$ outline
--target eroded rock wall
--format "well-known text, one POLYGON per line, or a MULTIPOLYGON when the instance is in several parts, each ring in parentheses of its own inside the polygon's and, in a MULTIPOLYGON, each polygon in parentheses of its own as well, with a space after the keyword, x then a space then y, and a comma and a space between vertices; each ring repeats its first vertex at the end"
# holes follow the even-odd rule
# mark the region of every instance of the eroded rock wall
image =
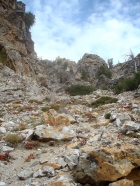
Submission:
POLYGON ((14 70, 19 73, 28 75, 31 71, 30 67, 31 62, 29 61, 35 61, 36 55, 34 51, 34 43, 31 38, 31 34, 25 23, 24 18, 24 16, 25 12, 17 12, 16 9, 16 3, 18 3, 14 0, 9 1, 5 1, 1 0, 0 3, 0 62, 1 62, 10 68, 14 70))

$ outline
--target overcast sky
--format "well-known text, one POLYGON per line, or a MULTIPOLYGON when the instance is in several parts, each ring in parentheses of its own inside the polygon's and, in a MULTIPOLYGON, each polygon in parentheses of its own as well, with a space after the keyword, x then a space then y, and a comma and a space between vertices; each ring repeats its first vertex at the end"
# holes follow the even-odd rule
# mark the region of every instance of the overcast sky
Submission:
POLYGON ((103 58, 106 62, 109 58, 113 58, 114 64, 125 61, 124 56, 125 54, 129 53, 130 49, 131 49, 135 56, 140 52, 140 0, 31 0, 22 0, 26 5, 26 12, 31 11, 36 17, 36 23, 31 30, 32 34, 32 38, 35 43, 35 50, 39 58, 53 60, 58 56, 72 60, 76 62, 86 53, 96 54, 103 58))

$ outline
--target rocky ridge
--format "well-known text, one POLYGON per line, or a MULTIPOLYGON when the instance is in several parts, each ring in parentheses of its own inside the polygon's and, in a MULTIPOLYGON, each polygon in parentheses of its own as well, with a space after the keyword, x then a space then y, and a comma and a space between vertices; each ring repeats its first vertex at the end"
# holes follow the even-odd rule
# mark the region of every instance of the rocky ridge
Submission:
MULTIPOLYGON (((127 77, 133 77, 135 73, 134 61, 130 60, 126 62, 118 64, 109 68, 106 62, 100 57, 98 55, 85 53, 82 58, 76 63, 67 59, 58 57, 56 60, 52 61, 46 60, 42 60, 39 62, 40 68, 41 66, 43 70, 42 79, 39 80, 41 81, 44 86, 50 89, 52 89, 52 85, 54 85, 54 87, 55 91, 60 92, 64 91, 68 86, 75 84, 90 85, 96 88, 99 88, 108 87, 112 89, 116 86, 119 81, 127 77), (44 77, 43 79, 43 75, 47 75, 44 77), (47 79, 44 78, 47 77, 47 79)), ((136 60, 137 70, 138 72, 140 69, 140 62, 139 55, 137 55, 135 59, 136 60)), ((40 73, 41 74, 39 70, 38 73, 40 73)))

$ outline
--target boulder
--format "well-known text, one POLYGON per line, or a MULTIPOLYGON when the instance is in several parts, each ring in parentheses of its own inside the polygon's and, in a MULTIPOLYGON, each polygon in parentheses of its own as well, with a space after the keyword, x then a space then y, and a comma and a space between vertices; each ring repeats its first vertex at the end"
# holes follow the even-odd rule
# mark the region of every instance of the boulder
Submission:
POLYGON ((38 139, 39 140, 45 141, 58 140, 64 140, 68 141, 75 137, 76 136, 75 132, 72 127, 68 126, 63 126, 59 127, 51 126, 40 125, 36 127, 34 133, 34 137, 38 139))
POLYGON ((123 128, 125 128, 131 131, 140 131, 140 123, 136 123, 132 121, 128 122, 123 125, 123 128))
POLYGON ((89 146, 85 146, 81 148, 82 152, 86 153, 86 156, 80 156, 78 165, 75 174, 76 180, 83 184, 86 182, 87 183, 91 184, 92 182, 96 184, 92 184, 94 185, 99 185, 96 183, 112 182, 117 181, 117 180, 126 176, 130 174, 133 169, 139 166, 140 166, 140 159, 139 148, 133 145, 127 144, 128 143, 118 145, 117 142, 116 144, 112 144, 112 146, 110 147, 102 147, 99 149, 93 149, 93 147, 89 146))

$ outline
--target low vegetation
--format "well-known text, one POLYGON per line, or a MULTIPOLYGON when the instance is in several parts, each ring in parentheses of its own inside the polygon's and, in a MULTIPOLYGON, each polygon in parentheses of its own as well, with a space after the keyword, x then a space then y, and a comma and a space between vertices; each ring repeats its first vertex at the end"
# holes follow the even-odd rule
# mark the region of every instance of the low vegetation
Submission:
POLYGON ((47 112, 50 108, 51 107, 42 107, 42 109, 40 109, 44 112, 47 112))
POLYGON ((39 101, 34 99, 30 99, 28 102, 32 104, 32 103, 41 104, 43 103, 39 101))
POLYGON ((67 105, 65 103, 61 104, 63 103, 59 104, 56 104, 54 103, 49 106, 43 107, 42 106, 42 111, 45 112, 46 112, 50 109, 55 109, 53 110, 59 111, 60 108, 63 108, 67 105))
POLYGON ((22 141, 21 140, 21 139, 18 134, 8 134, 5 139, 6 142, 13 144, 17 144, 22 141))
POLYGON ((110 119, 111 115, 111 113, 107 113, 104 115, 105 119, 110 119))
POLYGON ((94 88, 90 86, 88 86, 77 84, 78 85, 73 85, 69 87, 65 90, 66 92, 67 93, 71 95, 71 96, 82 95, 87 95, 93 92, 94 90, 94 88))
POLYGON ((37 146, 41 146, 40 145, 39 141, 30 141, 32 140, 28 141, 25 145, 25 148, 28 149, 33 149, 39 147, 37 146))
POLYGON ((94 108, 98 107, 99 106, 112 103, 115 103, 119 100, 117 98, 107 97, 102 97, 96 100, 96 101, 91 103, 91 107, 94 108))
POLYGON ((30 12, 26 12, 25 15, 24 19, 26 26, 30 29, 35 23, 35 15, 30 12))
POLYGON ((87 71, 83 70, 82 69, 81 75, 81 79, 85 81, 88 81, 90 77, 87 71))
POLYGON ((99 67, 97 74, 97 76, 104 75, 108 78, 111 79, 112 75, 112 74, 109 68, 106 67, 102 65, 102 66, 99 67))
POLYGON ((132 78, 128 77, 130 78, 126 78, 122 80, 121 80, 115 88, 114 90, 115 94, 118 94, 125 91, 131 91, 137 89, 140 84, 140 70, 139 72, 134 74, 136 75, 132 78))
POLYGON ((104 86, 103 85, 102 90, 108 90, 108 87, 104 86))
POLYGON ((14 158, 9 154, 11 153, 7 152, 3 154, 0 154, 0 161, 5 161, 10 162, 10 159, 14 158))

